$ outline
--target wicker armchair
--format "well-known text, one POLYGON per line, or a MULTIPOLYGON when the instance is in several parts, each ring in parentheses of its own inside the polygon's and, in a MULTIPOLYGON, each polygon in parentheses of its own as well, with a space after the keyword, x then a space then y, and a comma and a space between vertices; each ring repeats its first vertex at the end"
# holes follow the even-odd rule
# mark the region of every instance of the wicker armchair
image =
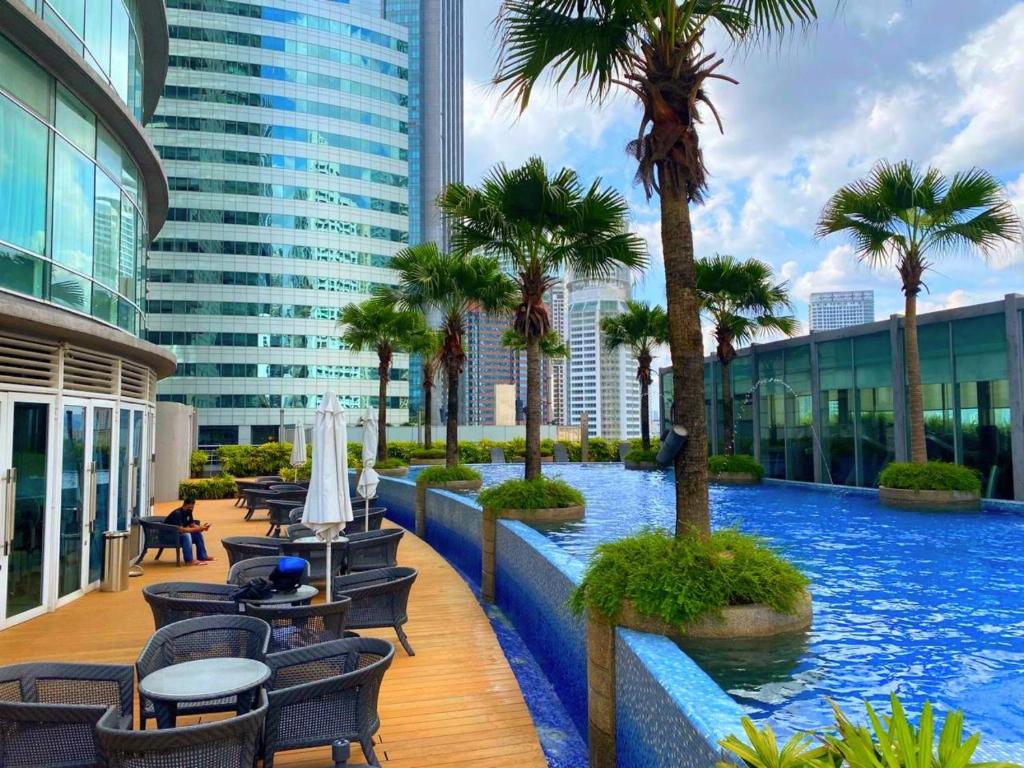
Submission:
POLYGON ((347 523, 344 530, 346 535, 353 533, 364 532, 368 530, 379 530, 382 525, 386 508, 382 507, 375 507, 371 506, 369 509, 368 521, 363 503, 353 503, 353 514, 354 518, 351 522, 347 523))
POLYGON ((247 559, 255 557, 272 556, 280 553, 280 539, 268 537, 254 537, 224 537, 221 542, 227 554, 229 566, 247 559))
POLYGON ((9 767, 57 768, 67 766, 100 766, 104 764, 96 745, 96 724, 108 711, 112 721, 131 728, 134 684, 134 674, 131 666, 41 662, 0 667, 0 763, 9 767))
POLYGON ((273 475, 271 476, 259 476, 255 478, 255 482, 265 485, 278 484, 286 482, 278 475, 273 475))
POLYGON ((346 618, 350 605, 348 597, 333 602, 301 606, 262 605, 250 605, 246 607, 246 615, 262 619, 271 626, 271 634, 269 652, 274 653, 345 638, 346 618))
MULTIPOLYGON (((228 584, 236 586, 243 586, 253 579, 258 578, 267 578, 276 568, 283 556, 279 555, 250 558, 234 564, 230 567, 227 579, 228 584)), ((307 560, 301 583, 308 583, 310 575, 310 568, 307 560)))
MULTIPOLYGON (((158 629, 150 638, 136 662, 136 671, 140 680, 151 673, 171 665, 200 659, 234 657, 264 661, 271 633, 270 626, 264 621, 248 616, 216 615, 184 620, 158 629)), ((236 696, 216 700, 199 702, 181 702, 177 704, 177 715, 192 715, 236 710, 236 696)), ((147 721, 156 717, 154 705, 139 691, 139 715, 141 728, 145 729, 147 721)))
POLYGON ((304 538, 315 535, 315 530, 301 523, 292 523, 286 527, 286 537, 290 540, 301 538, 304 538))
POLYGON ((278 492, 298 492, 304 494, 308 491, 308 488, 294 483, 283 483, 279 484, 274 484, 269 486, 269 489, 278 492))
POLYGON ((97 738, 109 768, 203 768, 207 766, 219 768, 252 768, 259 751, 260 735, 263 729, 268 709, 266 693, 261 692, 256 707, 246 714, 208 723, 147 732, 126 730, 112 718, 104 716, 96 727, 97 738))
POLYGON ((275 752, 324 745, 343 739, 359 741, 366 759, 371 765, 380 766, 374 751, 373 736, 381 727, 377 707, 381 682, 393 659, 394 649, 387 641, 369 638, 352 638, 270 655, 266 660, 272 671, 268 687, 268 707, 263 752, 264 768, 273 768, 275 752))
POLYGON ((299 500, 282 497, 271 498, 266 500, 266 504, 269 512, 269 528, 266 536, 279 537, 281 529, 291 523, 290 514, 293 509, 304 506, 304 498, 299 500))
POLYGON ((347 534, 349 541, 347 559, 347 572, 360 572, 397 566, 397 554, 399 543, 405 533, 402 529, 395 528, 384 530, 371 530, 367 532, 347 534))
POLYGON ((300 523, 304 513, 304 505, 301 505, 290 510, 289 515, 289 519, 291 524, 300 523))
POLYGON ((250 490, 263 490, 267 488, 265 484, 252 481, 236 480, 236 486, 238 489, 238 496, 235 502, 236 507, 242 506, 245 502, 245 493, 250 490))
POLYGON ((143 549, 136 562, 141 563, 149 549, 157 549, 155 559, 158 560, 165 549, 172 549, 175 553, 176 565, 181 566, 182 550, 180 540, 180 533, 177 526, 166 524, 163 516, 144 516, 138 518, 143 537, 143 549))
POLYGON ((146 585, 143 589, 143 595, 153 614, 155 627, 157 630, 179 621, 204 616, 239 614, 238 604, 231 596, 237 588, 233 585, 189 582, 165 582, 156 584, 146 585))
POLYGON ((244 491, 246 511, 244 518, 246 520, 251 520, 253 515, 257 510, 264 509, 269 509, 267 502, 270 499, 279 497, 277 493, 264 488, 255 488, 244 491))
POLYGON ((347 618, 347 627, 353 629, 392 627, 408 655, 413 656, 414 652, 403 629, 403 625, 408 621, 407 607, 410 592, 417 575, 416 569, 405 567, 393 567, 335 577, 333 584, 333 598, 350 597, 352 602, 347 618))

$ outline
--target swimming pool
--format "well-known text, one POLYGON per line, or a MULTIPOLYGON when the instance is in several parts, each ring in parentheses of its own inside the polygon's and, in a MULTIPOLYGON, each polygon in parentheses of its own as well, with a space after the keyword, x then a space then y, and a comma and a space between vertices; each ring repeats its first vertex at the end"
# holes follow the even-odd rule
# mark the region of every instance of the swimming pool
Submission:
MULTIPOLYGON (((1024 512, 988 509, 974 514, 892 510, 861 493, 768 484, 758 487, 714 487, 711 494, 714 528, 735 527, 762 536, 788 556, 811 578, 815 613, 812 631, 805 637, 779 642, 729 643, 729 648, 689 645, 684 649, 757 720, 769 720, 781 733, 830 723, 829 697, 853 714, 864 698, 884 708, 893 690, 915 711, 928 699, 939 709, 963 708, 969 728, 982 731, 984 757, 1024 761, 1024 512)), ((583 560, 599 542, 618 538, 646 526, 672 527, 674 516, 672 478, 669 472, 627 472, 619 465, 545 465, 544 472, 579 487, 588 501, 585 521, 541 528, 546 537, 583 560)), ((486 485, 522 475, 522 465, 481 466, 486 485)))

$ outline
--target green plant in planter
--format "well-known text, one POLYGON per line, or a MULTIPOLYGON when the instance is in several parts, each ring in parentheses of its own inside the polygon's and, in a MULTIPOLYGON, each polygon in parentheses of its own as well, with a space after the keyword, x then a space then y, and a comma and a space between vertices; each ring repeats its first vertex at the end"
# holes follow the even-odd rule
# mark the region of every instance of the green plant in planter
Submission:
POLYGON ((481 480, 481 474, 469 466, 459 464, 453 467, 439 466, 428 467, 419 473, 416 479, 417 486, 432 485, 439 485, 447 482, 481 480))
POLYGON ((960 491, 981 494, 981 478, 976 470, 955 464, 938 461, 931 461, 925 464, 905 463, 889 463, 879 475, 879 485, 887 488, 913 490, 927 490, 960 491))
POLYGON ((432 448, 428 449, 422 448, 412 450, 409 455, 411 459, 444 459, 446 456, 446 449, 442 447, 440 448, 432 448))
POLYGON ((624 460, 628 463, 633 463, 638 464, 647 463, 652 464, 656 463, 658 453, 658 449, 652 448, 649 450, 644 450, 642 447, 632 448, 626 455, 624 460))
POLYGON ((708 466, 710 474, 731 473, 739 473, 752 475, 760 479, 764 474, 764 469, 753 456, 743 454, 731 455, 716 455, 708 457, 708 466))
POLYGON ((201 477, 204 470, 209 460, 208 454, 204 451, 195 450, 190 453, 190 476, 194 478, 201 477))
POLYGON ((378 469, 390 470, 391 469, 398 469, 407 466, 407 463, 397 458, 390 458, 376 462, 374 466, 378 469))
POLYGON ((178 496, 182 500, 200 500, 233 498, 237 496, 238 488, 233 476, 225 474, 209 478, 187 480, 180 483, 178 496))
POLYGON ((800 571, 757 538, 733 530, 715 531, 708 538, 692 534, 677 538, 662 530, 646 529, 638 534, 598 546, 581 583, 573 593, 570 604, 576 615, 589 608, 611 619, 618 617, 624 601, 631 601, 640 613, 658 617, 673 625, 682 626, 708 616, 719 616, 729 606, 763 604, 780 613, 793 613, 809 581, 800 571))
POLYGON ((486 489, 479 494, 478 503, 486 510, 533 509, 550 509, 583 506, 585 502, 581 493, 563 481, 541 477, 531 480, 508 480, 486 489))

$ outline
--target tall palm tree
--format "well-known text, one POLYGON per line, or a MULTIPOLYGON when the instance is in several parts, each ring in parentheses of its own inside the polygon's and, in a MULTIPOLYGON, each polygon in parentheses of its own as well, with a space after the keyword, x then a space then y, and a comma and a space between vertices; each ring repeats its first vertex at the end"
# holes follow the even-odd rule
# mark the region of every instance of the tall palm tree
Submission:
POLYGON ((441 316, 440 330, 443 336, 441 362, 446 373, 447 395, 446 466, 458 464, 458 436, 459 380, 466 358, 463 341, 468 313, 475 309, 490 313, 511 312, 515 305, 516 285, 504 272, 496 258, 471 252, 444 252, 434 243, 424 243, 404 249, 391 258, 389 267, 397 272, 398 285, 390 289, 383 289, 379 295, 399 308, 424 313, 435 309, 441 316))
POLYGON ((924 276, 936 256, 975 251, 985 256, 1009 242, 1019 242, 1022 234, 1021 221, 999 182, 986 171, 975 168, 956 174, 950 179, 934 168, 922 171, 909 161, 890 163, 884 161, 877 164, 867 177, 842 188, 829 201, 819 219, 817 233, 819 237, 846 231, 851 238, 859 258, 873 265, 894 265, 899 273, 905 298, 904 336, 905 364, 907 376, 911 441, 911 462, 927 462, 917 324, 917 297, 925 285, 924 276))
POLYGON ((397 310, 388 302, 373 298, 358 304, 349 304, 343 309, 339 319, 343 341, 356 351, 376 351, 378 358, 378 412, 379 434, 376 458, 381 461, 387 458, 387 391, 394 353, 410 351, 410 342, 425 330, 425 322, 419 313, 397 310))
POLYGON ((424 409, 424 433, 423 448, 432 448, 432 426, 433 392, 437 375, 441 369, 444 337, 440 331, 428 328, 413 340, 411 352, 419 356, 422 364, 422 385, 424 409))
POLYGON ((667 316, 663 308, 638 301, 628 301, 626 311, 620 314, 603 318, 601 324, 604 346, 609 351, 614 351, 622 347, 629 347, 637 361, 637 377, 640 387, 640 410, 642 446, 645 451, 651 450, 649 388, 653 380, 651 367, 654 347, 667 342, 668 332, 667 316))
POLYGON ((705 47, 705 32, 713 28, 735 43, 759 41, 816 20, 815 0, 504 0, 497 23, 502 47, 494 81, 525 111, 534 86, 544 77, 584 88, 599 103, 620 89, 638 98, 642 114, 636 138, 628 147, 638 162, 637 178, 649 196, 659 195, 674 388, 677 418, 690 437, 676 459, 676 535, 695 530, 702 535, 709 535, 707 447, 703 384, 703 349, 689 205, 702 203, 708 182, 698 132, 704 107, 723 128, 707 87, 712 81, 737 82, 718 70, 725 60, 705 47))
POLYGON ((773 283, 773 272, 770 265, 755 259, 739 261, 728 255, 716 255, 696 261, 696 278, 697 290, 703 313, 712 321, 716 343, 716 352, 721 368, 725 453, 732 456, 735 451, 733 400, 730 366, 737 354, 736 345, 748 344, 759 336, 777 333, 792 337, 798 330, 800 325, 793 316, 781 313, 792 311, 788 283, 773 283))
POLYGON ((641 268, 647 262, 644 240, 627 230, 628 205, 622 195, 611 188, 601 188, 599 179, 586 188, 573 170, 565 168, 550 175, 542 160, 535 157, 519 168, 509 169, 502 164, 493 168, 477 189, 460 183, 449 185, 438 198, 438 206, 451 222, 453 246, 464 253, 482 249, 498 257, 508 272, 516 276, 519 297, 512 327, 525 338, 527 366, 526 449, 525 478, 538 479, 541 469, 540 438, 541 404, 540 341, 552 327, 544 296, 567 267, 580 277, 604 277, 617 268, 641 268))

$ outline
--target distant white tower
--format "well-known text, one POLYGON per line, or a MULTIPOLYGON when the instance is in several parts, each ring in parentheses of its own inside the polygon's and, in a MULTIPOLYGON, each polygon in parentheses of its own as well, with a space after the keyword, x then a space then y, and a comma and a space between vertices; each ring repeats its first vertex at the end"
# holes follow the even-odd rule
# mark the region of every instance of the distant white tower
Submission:
MULTIPOLYGON (((569 424, 568 394, 568 360, 553 360, 551 364, 551 391, 552 417, 555 424, 565 425, 569 424)), ((548 292, 547 299, 550 309, 551 325, 565 343, 569 344, 568 331, 567 296, 565 280, 559 279, 548 292)))
POLYGON ((598 280, 568 278, 568 341, 571 353, 569 364, 569 423, 578 425, 581 413, 588 413, 591 435, 612 439, 622 439, 640 436, 639 409, 639 385, 635 377, 636 364, 629 349, 623 347, 611 353, 604 348, 600 325, 603 318, 620 314, 626 310, 626 303, 632 293, 629 270, 623 269, 610 277, 598 280))
POLYGON ((828 331, 874 321, 874 291, 849 291, 812 293, 810 297, 809 310, 809 332, 828 331))

